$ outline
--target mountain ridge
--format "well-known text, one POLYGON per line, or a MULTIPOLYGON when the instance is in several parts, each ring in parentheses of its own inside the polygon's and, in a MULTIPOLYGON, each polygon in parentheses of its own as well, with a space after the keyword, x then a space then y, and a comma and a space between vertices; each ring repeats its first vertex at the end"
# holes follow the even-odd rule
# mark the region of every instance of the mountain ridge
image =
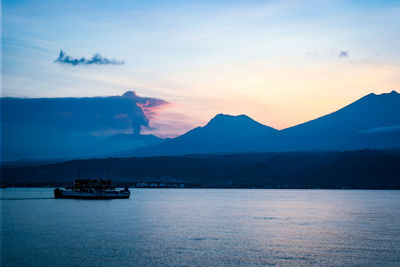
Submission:
MULTIPOLYGON (((165 156, 195 154, 270 152, 295 151, 322 151, 343 150, 400 148, 400 95, 396 90, 386 93, 378 94, 370 93, 335 111, 320 117, 280 130, 275 129, 256 121, 244 114, 237 115, 217 114, 204 125, 196 127, 175 138, 161 139, 153 135, 127 134, 115 134, 107 137, 99 135, 85 136, 76 129, 72 132, 64 133, 63 128, 52 128, 48 135, 55 137, 51 139, 56 146, 41 146, 35 143, 27 149, 22 149, 14 134, 10 133, 8 141, 3 143, 3 156, 2 161, 11 161, 4 156, 8 150, 19 148, 16 152, 22 154, 21 159, 36 160, 44 159, 48 160, 66 158, 110 157, 151 156, 165 156), (37 154, 35 148, 42 148, 42 157, 29 157, 37 154)), ((118 119, 117 127, 122 127, 120 123, 131 124, 130 120, 121 115, 121 107, 129 111, 130 104, 125 102, 114 106, 114 101, 129 98, 139 98, 135 93, 129 91, 122 96, 99 98, 94 100, 113 102, 110 108, 114 115, 102 118, 95 116, 95 126, 101 128, 106 123, 115 122, 115 115, 118 119)), ((65 117, 66 122, 71 124, 75 117, 71 118, 69 113, 59 113, 65 117)), ((77 125, 85 130, 87 117, 77 125)), ((29 125, 17 131, 32 131, 29 125)), ((16 113, 18 120, 23 118, 24 114, 16 113)), ((35 124, 37 135, 42 128, 35 124)), ((41 136, 40 141, 50 139, 41 136)), ((30 112, 25 116, 33 116, 30 112)))
POLYGON ((223 153, 260 152, 318 150, 350 150, 368 148, 385 148, 400 147, 400 137, 395 126, 400 125, 400 94, 394 90, 389 93, 378 94, 370 93, 336 111, 306 122, 280 130, 262 124, 243 114, 235 116, 224 114, 217 114, 204 126, 195 128, 182 135, 160 144, 135 150, 125 151, 124 155, 146 156, 165 155, 178 155, 204 153, 223 153), (369 130, 384 127, 395 127, 393 131, 369 132, 369 130), (209 140, 213 137, 219 140, 216 145, 204 144, 204 140, 209 140), (245 126, 248 130, 241 133, 240 129, 245 126), (233 133, 236 138, 232 138, 233 133))
MULTIPOLYGON (((204 126, 197 127, 175 138, 173 138, 155 146, 150 146, 150 148, 155 149, 157 154, 166 155, 173 153, 180 155, 188 153, 206 153, 211 152, 228 153, 232 150, 229 147, 232 143, 239 142, 258 137, 268 133, 277 132, 278 130, 260 123, 243 114, 235 116, 220 113, 215 116, 204 126)), ((143 155, 147 155, 146 151, 149 147, 137 149, 122 152, 120 155, 126 156, 136 152, 143 155)))

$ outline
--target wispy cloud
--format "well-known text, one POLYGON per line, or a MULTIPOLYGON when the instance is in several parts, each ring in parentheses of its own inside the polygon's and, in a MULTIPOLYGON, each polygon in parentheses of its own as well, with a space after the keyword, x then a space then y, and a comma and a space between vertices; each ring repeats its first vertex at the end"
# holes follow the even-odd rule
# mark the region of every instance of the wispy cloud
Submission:
POLYGON ((400 125, 396 125, 392 126, 381 127, 365 130, 359 132, 363 134, 369 133, 373 133, 388 132, 399 131, 400 133, 400 125))
POLYGON ((349 52, 347 51, 340 51, 339 55, 337 56, 340 58, 348 58, 349 56, 349 52))
POLYGON ((73 66, 82 65, 90 65, 94 64, 101 65, 122 65, 126 62, 120 60, 112 59, 110 59, 103 57, 99 54, 95 54, 90 58, 84 58, 86 57, 78 58, 74 58, 68 55, 64 52, 61 49, 58 58, 54 61, 55 63, 64 64, 69 64, 73 66))

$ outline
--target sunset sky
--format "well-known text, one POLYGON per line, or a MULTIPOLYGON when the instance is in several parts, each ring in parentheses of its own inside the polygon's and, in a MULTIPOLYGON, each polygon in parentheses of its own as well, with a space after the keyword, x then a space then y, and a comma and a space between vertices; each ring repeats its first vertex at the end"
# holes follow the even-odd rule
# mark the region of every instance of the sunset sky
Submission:
POLYGON ((153 111, 152 128, 146 131, 162 136, 174 136, 206 122, 218 113, 245 114, 266 125, 281 129, 330 113, 372 92, 381 93, 400 89, 400 1, 342 1, 338 0, 276 1, 50 1, 4 1, 2 5, 2 96, 23 97, 77 97, 121 95, 130 89, 140 96, 158 98, 169 102, 153 111), (97 53, 104 59, 111 59, 114 64, 72 64, 56 62, 61 50, 72 58, 85 58, 89 60, 97 53))

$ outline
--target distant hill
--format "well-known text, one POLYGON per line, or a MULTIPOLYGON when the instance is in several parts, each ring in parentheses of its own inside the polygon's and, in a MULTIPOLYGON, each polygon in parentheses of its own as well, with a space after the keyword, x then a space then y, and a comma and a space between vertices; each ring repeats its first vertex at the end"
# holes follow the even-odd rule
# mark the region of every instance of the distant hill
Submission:
POLYGON ((215 117, 204 127, 198 127, 178 137, 157 145, 129 151, 118 154, 122 156, 177 155, 203 153, 240 153, 251 152, 306 151, 353 150, 367 148, 400 148, 400 94, 392 90, 392 92, 378 95, 370 94, 331 114, 279 131, 259 123, 244 115, 234 116, 220 114, 215 117))
POLYGON ((2 161, 2 167, 8 167, 25 166, 46 164, 64 162, 78 158, 82 159, 93 158, 107 158, 116 156, 115 151, 120 151, 129 148, 138 148, 157 144, 166 140, 153 135, 127 134, 117 134, 105 139, 99 139, 98 143, 83 145, 79 148, 73 148, 69 151, 64 152, 61 156, 54 156, 59 154, 53 153, 51 157, 37 159, 33 158, 24 158, 17 160, 2 161))
POLYGON ((125 150, 127 148, 137 148, 149 146, 159 144, 166 140, 154 135, 129 134, 116 134, 93 145, 87 148, 87 155, 94 156, 104 156, 102 157, 111 156, 117 151, 125 150))
POLYGON ((167 156, 163 157, 123 158, 76 160, 53 164, 47 164, 32 166, 10 166, 1 169, 2 178, 1 183, 8 185, 52 185, 69 184, 76 178, 79 169, 82 178, 109 177, 121 185, 126 184, 135 185, 142 182, 171 184, 182 183, 186 186, 203 187, 288 188, 364 188, 387 189, 400 189, 400 175, 399 171, 400 157, 400 151, 390 150, 363 150, 348 152, 285 152, 215 155, 167 156))
POLYGON ((279 131, 275 129, 257 122, 245 115, 234 116, 222 114, 218 114, 203 127, 198 127, 178 137, 166 141, 157 145, 132 151, 126 151, 118 155, 125 156, 134 154, 145 155, 176 155, 202 153, 227 153, 237 151, 238 147, 252 140, 279 131))

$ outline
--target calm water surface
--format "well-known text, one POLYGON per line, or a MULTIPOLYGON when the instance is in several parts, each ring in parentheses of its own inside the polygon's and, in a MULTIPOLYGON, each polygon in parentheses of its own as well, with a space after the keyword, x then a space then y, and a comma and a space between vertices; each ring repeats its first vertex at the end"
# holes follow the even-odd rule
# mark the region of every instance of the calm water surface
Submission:
POLYGON ((400 266, 400 191, 336 190, 261 190, 191 189, 132 189, 133 194, 129 200, 84 200, 52 199, 52 189, 42 188, 8 188, 1 191, 1 266, 255 266, 268 265, 285 266, 289 265, 304 266, 314 265, 327 266, 400 266))

